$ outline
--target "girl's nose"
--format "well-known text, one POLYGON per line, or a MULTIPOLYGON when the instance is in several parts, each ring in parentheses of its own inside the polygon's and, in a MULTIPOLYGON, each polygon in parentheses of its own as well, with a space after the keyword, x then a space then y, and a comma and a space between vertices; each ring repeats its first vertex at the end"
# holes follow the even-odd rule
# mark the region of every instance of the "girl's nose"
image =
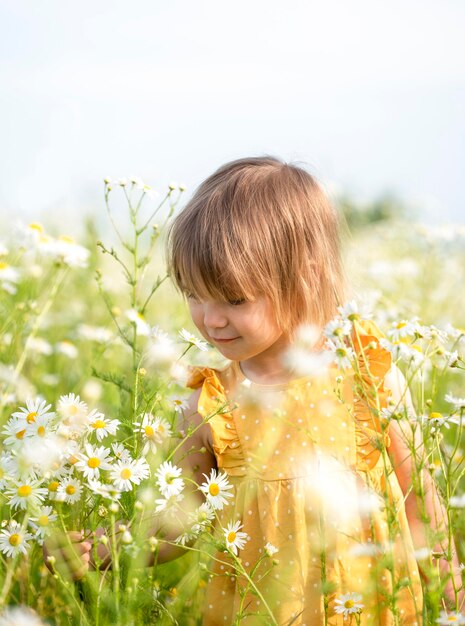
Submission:
POLYGON ((204 324, 207 329, 223 328, 228 324, 227 319, 222 311, 220 306, 215 303, 204 303, 204 324))

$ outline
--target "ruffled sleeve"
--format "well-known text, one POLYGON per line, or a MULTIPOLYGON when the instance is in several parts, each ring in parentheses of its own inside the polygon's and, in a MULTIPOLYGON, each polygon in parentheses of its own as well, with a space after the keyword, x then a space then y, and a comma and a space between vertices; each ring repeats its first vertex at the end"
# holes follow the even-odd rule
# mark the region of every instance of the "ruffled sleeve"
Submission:
POLYGON ((360 320, 354 322, 352 337, 357 359, 358 371, 354 371, 354 410, 357 464, 358 470, 369 471, 376 466, 380 458, 382 447, 388 448, 390 444, 387 421, 380 415, 381 409, 386 408, 388 403, 389 393, 384 386, 384 379, 391 366, 392 361, 390 352, 380 345, 379 339, 386 337, 373 321, 360 320))
POLYGON ((213 448, 219 470, 225 470, 230 476, 241 476, 245 474, 244 454, 238 436, 232 412, 233 408, 229 403, 224 388, 217 371, 211 368, 194 366, 189 369, 189 374, 186 385, 193 389, 201 388, 198 404, 198 412, 210 425, 212 434, 213 448))

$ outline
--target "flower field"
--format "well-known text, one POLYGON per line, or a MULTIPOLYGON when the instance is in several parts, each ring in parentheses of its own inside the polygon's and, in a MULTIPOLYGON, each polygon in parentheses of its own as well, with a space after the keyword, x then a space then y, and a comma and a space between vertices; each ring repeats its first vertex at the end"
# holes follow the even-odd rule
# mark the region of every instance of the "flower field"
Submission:
MULTIPOLYGON (((222 361, 193 331, 185 304, 167 279, 163 260, 165 228, 179 204, 185 188, 174 183, 159 195, 138 179, 105 181, 102 208, 110 227, 101 240, 90 222, 78 244, 66 234, 51 235, 52 226, 35 223, 14 227, 0 243, 0 508, 0 624, 86 625, 201 624, 202 609, 216 551, 228 555, 238 575, 247 579, 247 594, 261 597, 255 574, 265 567, 270 573, 281 554, 271 542, 264 543, 260 558, 249 573, 239 555, 249 538, 241 520, 220 526, 217 514, 231 506, 233 486, 225 473, 213 470, 201 484, 194 484, 182 462, 195 428, 187 423, 187 368, 190 363, 221 365, 222 361), (56 536, 70 543, 63 550, 93 539, 89 557, 98 570, 77 559, 71 567, 50 554, 46 566, 42 545, 56 536), (163 550, 179 550, 184 547, 182 558, 163 562, 163 550)), ((465 291, 465 230, 437 229, 395 220, 359 226, 347 240, 347 271, 354 286, 354 296, 325 329, 330 358, 344 372, 357 366, 351 335, 358 319, 373 319, 387 336, 379 342, 404 374, 411 392, 415 412, 397 404, 379 410, 377 416, 384 428, 395 422, 403 433, 416 467, 411 487, 419 502, 426 544, 414 554, 422 573, 424 625, 465 623, 460 590, 465 559, 465 444, 463 434, 465 406, 465 291), (441 529, 431 524, 423 475, 434 477, 446 525, 441 529)), ((366 624, 364 595, 351 589, 324 603, 325 623, 366 624)), ((289 355, 292 366, 305 377, 324 364, 310 357, 304 330, 289 355)), ((396 596, 407 583, 393 576, 392 589, 386 601, 396 625, 404 624, 396 596)), ((376 557, 391 574, 390 545, 360 547, 360 555, 377 548, 376 557)), ((396 511, 388 493, 380 493, 384 507, 392 507, 389 518, 396 533, 396 511)), ((239 625, 249 613, 245 601, 234 622, 239 625)), ((278 624, 265 605, 264 624, 278 624)), ((325 496, 338 501, 337 487, 325 496)), ((386 446, 380 441, 380 456, 387 457, 386 446)), ((213 417, 229 409, 219 404, 213 417)), ((323 586, 325 596, 331 598, 332 588, 323 586)))

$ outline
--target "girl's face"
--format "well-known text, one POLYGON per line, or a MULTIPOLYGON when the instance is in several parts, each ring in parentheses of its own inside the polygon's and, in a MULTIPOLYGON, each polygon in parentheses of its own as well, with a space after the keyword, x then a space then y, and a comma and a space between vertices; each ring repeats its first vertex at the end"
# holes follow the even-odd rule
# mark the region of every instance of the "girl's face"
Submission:
POLYGON ((227 358, 234 361, 244 361, 265 352, 283 349, 287 344, 282 332, 277 323, 270 301, 264 296, 260 296, 252 301, 221 302, 212 300, 201 301, 189 296, 188 301, 193 322, 206 340, 211 343, 227 358))

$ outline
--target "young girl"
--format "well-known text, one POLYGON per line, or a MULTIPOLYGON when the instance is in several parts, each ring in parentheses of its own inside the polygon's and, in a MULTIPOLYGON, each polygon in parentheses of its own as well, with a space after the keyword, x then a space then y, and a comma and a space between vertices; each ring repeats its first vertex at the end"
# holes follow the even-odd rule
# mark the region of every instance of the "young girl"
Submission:
MULTIPOLYGON (((398 422, 382 416, 389 400, 414 412, 404 379, 379 341, 383 336, 377 326, 354 313, 341 326, 340 332, 354 349, 355 363, 342 369, 333 361, 328 365, 330 352, 323 330, 347 298, 341 262, 338 218, 321 188, 307 171, 270 157, 242 159, 226 164, 207 179, 175 220, 168 236, 170 273, 180 290, 186 295, 194 324, 230 363, 225 368, 192 367, 188 385, 193 388, 183 427, 194 427, 175 460, 217 504, 218 526, 232 552, 218 551, 213 560, 213 570, 207 589, 203 624, 207 626, 239 624, 331 626, 353 623, 375 626, 422 624, 423 597, 415 551, 427 546, 419 506, 412 485, 413 459, 398 422), (287 356, 300 326, 311 324, 315 335, 308 357, 321 364, 320 370, 303 377, 295 374, 287 356)), ((427 513, 433 527, 444 528, 443 513, 428 471, 423 473, 427 513)), ((78 578, 88 568, 90 544, 75 536, 80 555, 78 578)), ((179 556, 184 550, 161 541, 158 563, 179 556)), ((164 538, 174 540, 181 530, 167 528, 164 538)), ((203 492, 193 489, 198 503, 204 502, 203 492)), ((450 580, 446 592, 451 599, 455 598, 450 580)), ((455 585, 462 586, 458 570, 455 585)), ((420 440, 412 442, 420 450, 420 440)))
MULTIPOLYGON (((217 513, 240 562, 221 551, 216 554, 206 599, 204 625, 233 624, 239 615, 241 624, 296 624, 309 626, 346 624, 348 615, 366 625, 422 624, 422 589, 414 551, 427 545, 416 497, 411 489, 413 459, 397 422, 387 423, 381 412, 389 400, 414 410, 402 376, 378 341, 383 336, 374 323, 353 317, 351 340, 359 366, 342 372, 333 364, 310 376, 296 378, 284 359, 300 325, 311 324, 317 329, 312 357, 328 355, 323 328, 336 315, 347 294, 341 264, 338 219, 325 194, 310 174, 298 167, 268 157, 242 159, 226 164, 207 179, 175 220, 169 235, 169 265, 172 278, 187 298, 194 324, 206 340, 231 362, 221 370, 204 367, 193 368, 187 385, 195 389, 186 415, 197 430, 184 449, 207 449, 187 456, 183 467, 194 467, 194 479, 200 486, 208 475, 209 494, 222 496, 226 504, 217 513), (229 490, 213 468, 225 473, 233 490, 229 490)), ((433 526, 442 527, 443 512, 429 474, 425 472, 426 507, 433 526)))

